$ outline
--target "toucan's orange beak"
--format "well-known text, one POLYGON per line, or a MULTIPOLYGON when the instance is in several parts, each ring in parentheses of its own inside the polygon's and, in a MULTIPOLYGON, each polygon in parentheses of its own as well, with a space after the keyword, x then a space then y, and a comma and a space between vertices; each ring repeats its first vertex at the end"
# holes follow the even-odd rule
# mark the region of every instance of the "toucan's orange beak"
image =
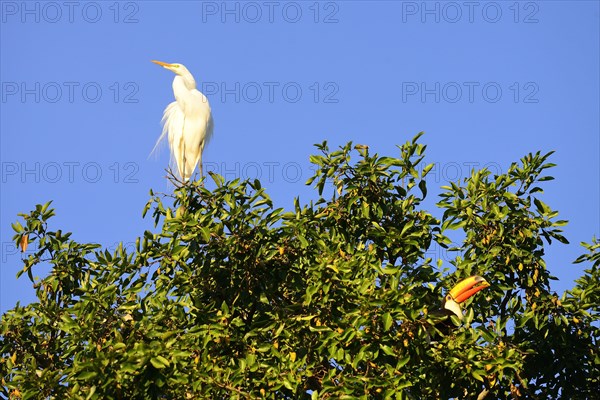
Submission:
POLYGON ((451 289, 449 293, 452 298, 459 304, 465 301, 479 291, 490 286, 490 285, 483 277, 475 275, 465 279, 461 281, 455 286, 451 289))
POLYGON ((161 61, 153 60, 150 61, 161 66, 166 67, 170 67, 171 65, 170 63, 166 63, 161 61))

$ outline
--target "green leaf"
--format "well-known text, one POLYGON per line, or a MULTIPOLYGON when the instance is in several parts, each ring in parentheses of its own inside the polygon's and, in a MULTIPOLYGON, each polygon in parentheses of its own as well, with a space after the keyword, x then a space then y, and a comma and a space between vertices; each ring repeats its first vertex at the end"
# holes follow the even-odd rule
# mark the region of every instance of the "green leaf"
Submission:
POLYGON ((165 358, 162 356, 158 355, 156 356, 151 358, 150 361, 153 366, 158 369, 161 369, 170 366, 170 362, 165 358))
POLYGON ((390 347, 386 345, 382 344, 379 345, 381 346, 379 346, 384 353, 391 356, 395 356, 395 354, 394 350, 390 347))
POLYGON ((18 222, 14 222, 16 223, 12 223, 11 226, 16 233, 22 233, 24 230, 23 226, 18 222))
POLYGON ((77 378, 80 380, 85 381, 89 380, 95 377, 98 374, 94 371, 84 371, 79 374, 77 378))
POLYGON ((405 356, 407 357, 404 357, 399 360, 398 361, 396 365, 396 369, 399 369, 403 367, 409 362, 410 358, 410 356, 405 356))
POLYGON ((391 313, 385 313, 384 315, 383 313, 382 319, 383 323, 384 331, 388 331, 390 328, 393 322, 393 320, 390 314, 391 313))
POLYGON ((482 375, 482 371, 473 370, 472 372, 472 376, 476 379, 482 382, 484 382, 483 376, 482 375))
POLYGON ((97 388, 94 384, 90 389, 88 395, 87 394, 86 400, 90 400, 96 392, 97 388))
POLYGON ((300 242, 302 248, 304 248, 308 247, 309 244, 305 237, 301 235, 298 235, 297 238, 300 242))

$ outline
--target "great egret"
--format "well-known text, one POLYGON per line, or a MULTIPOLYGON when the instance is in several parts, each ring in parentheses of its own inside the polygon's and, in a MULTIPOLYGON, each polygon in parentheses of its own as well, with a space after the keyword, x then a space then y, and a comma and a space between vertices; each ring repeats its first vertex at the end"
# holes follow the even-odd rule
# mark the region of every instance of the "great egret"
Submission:
POLYGON ((196 87, 195 79, 184 65, 176 63, 169 63, 153 60, 152 62, 172 71, 176 74, 172 84, 175 100, 166 107, 162 119, 163 129, 154 149, 167 135, 172 158, 176 163, 179 175, 184 181, 188 181, 197 165, 199 166, 200 175, 202 178, 202 154, 204 147, 211 137, 213 132, 213 121, 208 100, 196 87))

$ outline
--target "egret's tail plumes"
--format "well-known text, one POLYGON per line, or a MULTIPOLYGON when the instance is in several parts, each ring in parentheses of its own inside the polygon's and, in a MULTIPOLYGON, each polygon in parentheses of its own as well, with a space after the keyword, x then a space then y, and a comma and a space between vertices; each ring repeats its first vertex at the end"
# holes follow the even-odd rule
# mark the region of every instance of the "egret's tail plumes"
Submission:
POLYGON ((185 181, 189 180, 192 170, 185 171, 185 144, 183 139, 184 135, 184 131, 185 117, 177 102, 172 102, 166 108, 162 119, 163 127, 163 132, 161 136, 167 135, 171 153, 171 165, 176 166, 180 177, 185 181))
POLYGON ((168 105, 164 111, 161 121, 162 127, 162 132, 155 144, 155 145, 150 154, 155 154, 158 150, 159 146, 162 142, 168 135, 168 126, 167 122, 170 116, 173 112, 173 108, 177 106, 177 102, 173 102, 168 105))
POLYGON ((179 177, 187 181, 191 175, 191 173, 185 174, 188 176, 184 176, 183 169, 183 165, 179 165, 177 161, 184 158, 184 150, 182 141, 184 117, 176 101, 174 101, 165 108, 161 121, 162 127, 162 131, 151 153, 154 154, 158 151, 159 147, 164 140, 168 139, 170 151, 170 160, 169 164, 172 170, 177 170, 179 177))

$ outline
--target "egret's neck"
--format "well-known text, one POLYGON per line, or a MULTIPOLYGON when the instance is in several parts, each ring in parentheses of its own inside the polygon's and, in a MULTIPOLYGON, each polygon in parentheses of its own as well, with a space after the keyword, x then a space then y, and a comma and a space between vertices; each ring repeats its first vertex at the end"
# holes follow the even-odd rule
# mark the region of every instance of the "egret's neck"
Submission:
POLYGON ((174 96, 181 109, 185 112, 192 103, 193 105, 193 98, 192 91, 194 91, 196 87, 194 79, 190 76, 186 80, 186 77, 177 74, 173 82, 173 90, 174 96))
POLYGON ((195 80, 192 75, 188 73, 188 74, 181 75, 177 75, 173 82, 173 84, 174 90, 176 86, 182 85, 188 90, 196 89, 196 84, 195 80))

